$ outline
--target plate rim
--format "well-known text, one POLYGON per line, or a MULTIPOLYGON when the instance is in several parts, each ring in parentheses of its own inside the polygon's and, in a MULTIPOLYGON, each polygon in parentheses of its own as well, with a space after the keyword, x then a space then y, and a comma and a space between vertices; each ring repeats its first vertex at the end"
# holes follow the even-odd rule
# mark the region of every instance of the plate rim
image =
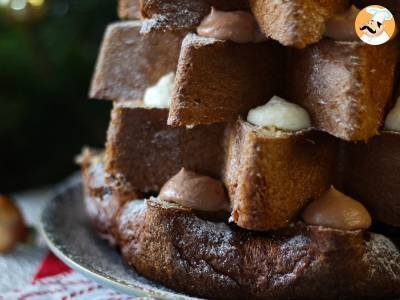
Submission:
POLYGON ((54 196, 46 203, 40 215, 39 232, 43 238, 51 252, 72 269, 84 275, 106 287, 116 290, 129 296, 142 297, 150 297, 158 299, 170 300, 171 299, 188 300, 201 299, 187 295, 161 290, 155 287, 149 287, 142 283, 136 280, 134 283, 124 284, 102 275, 75 261, 60 249, 58 247, 48 234, 45 225, 48 221, 43 221, 46 215, 48 210, 51 210, 51 205, 54 205, 54 202, 59 201, 60 197, 67 193, 67 191, 78 187, 81 182, 82 178, 81 174, 78 174, 60 184, 55 190, 54 196))

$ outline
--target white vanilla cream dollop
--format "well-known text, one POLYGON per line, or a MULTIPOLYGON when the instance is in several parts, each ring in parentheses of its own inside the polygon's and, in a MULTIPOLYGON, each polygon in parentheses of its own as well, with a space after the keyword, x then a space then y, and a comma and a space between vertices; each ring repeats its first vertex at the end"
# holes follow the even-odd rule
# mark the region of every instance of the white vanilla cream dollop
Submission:
POLYGON ((273 96, 270 101, 263 105, 255 108, 249 111, 247 119, 248 122, 262 127, 276 128, 281 130, 290 131, 297 131, 311 127, 311 121, 308 112, 303 108, 296 104, 287 101, 277 96, 273 96))
POLYGON ((172 96, 174 86, 175 76, 174 72, 170 72, 160 78, 158 82, 154 85, 146 89, 144 95, 144 106, 151 108, 169 108, 172 96))
POLYGON ((385 129, 389 130, 396 131, 400 132, 400 97, 399 97, 394 107, 389 113, 385 121, 385 129))

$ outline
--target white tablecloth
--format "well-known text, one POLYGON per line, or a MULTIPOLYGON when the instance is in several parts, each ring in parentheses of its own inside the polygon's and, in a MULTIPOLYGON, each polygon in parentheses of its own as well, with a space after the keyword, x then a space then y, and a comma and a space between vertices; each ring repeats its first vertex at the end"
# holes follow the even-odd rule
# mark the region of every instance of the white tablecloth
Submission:
POLYGON ((52 189, 48 188, 38 190, 20 193, 13 195, 13 198, 17 200, 17 204, 21 209, 26 222, 34 230, 34 239, 28 243, 18 245, 16 249, 10 253, 5 255, 0 255, 0 295, 17 288, 21 288, 32 281, 32 279, 38 268, 40 263, 47 251, 46 247, 38 232, 40 214, 45 204, 53 195, 52 189))
POLYGON ((47 201, 52 199, 57 188, 46 188, 20 193, 13 196, 21 210, 28 226, 32 228, 34 238, 29 242, 18 245, 16 249, 10 253, 5 255, 0 255, 0 300, 17 300, 21 299, 44 300, 74 299, 79 300, 95 299, 122 300, 129 300, 133 299, 138 300, 151 300, 152 298, 145 297, 141 298, 130 297, 109 289, 103 287, 95 282, 88 279, 75 271, 72 271, 41 279, 32 284, 32 280, 37 272, 39 267, 49 252, 39 232, 40 215, 47 201))

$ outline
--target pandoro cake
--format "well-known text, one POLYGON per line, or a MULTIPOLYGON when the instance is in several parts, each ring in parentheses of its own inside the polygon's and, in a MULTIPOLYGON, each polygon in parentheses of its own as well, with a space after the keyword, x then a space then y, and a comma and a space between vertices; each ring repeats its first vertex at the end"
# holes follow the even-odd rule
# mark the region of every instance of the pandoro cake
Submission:
MULTIPOLYGON (((399 76, 399 40, 394 36, 391 41, 379 46, 367 45, 359 40, 353 23, 361 8, 371 1, 251 0, 119 0, 119 15, 124 21, 110 25, 104 37, 91 87, 91 97, 114 102, 104 153, 86 150, 81 157, 86 210, 95 230, 121 253, 127 265, 149 280, 189 296, 212 299, 400 299, 400 209, 399 200, 400 102, 394 92, 399 76)), ((370 29, 382 27, 391 14, 377 9, 368 21, 370 29)), ((397 1, 382 0, 377 3, 385 5, 397 16, 397 1)))

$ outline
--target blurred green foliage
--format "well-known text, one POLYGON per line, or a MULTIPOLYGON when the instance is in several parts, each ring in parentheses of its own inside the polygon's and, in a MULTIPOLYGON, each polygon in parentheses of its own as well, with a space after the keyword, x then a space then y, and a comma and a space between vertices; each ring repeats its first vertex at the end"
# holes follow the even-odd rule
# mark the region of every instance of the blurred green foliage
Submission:
POLYGON ((110 0, 47 0, 43 8, 42 17, 29 20, 17 20, 4 9, 0 11, 0 193, 9 192, 55 182, 77 169, 73 161, 74 156, 78 154, 83 145, 91 145, 99 147, 103 145, 111 104, 101 101, 89 101, 87 97, 90 81, 102 36, 107 24, 116 19, 116 1, 110 0))

